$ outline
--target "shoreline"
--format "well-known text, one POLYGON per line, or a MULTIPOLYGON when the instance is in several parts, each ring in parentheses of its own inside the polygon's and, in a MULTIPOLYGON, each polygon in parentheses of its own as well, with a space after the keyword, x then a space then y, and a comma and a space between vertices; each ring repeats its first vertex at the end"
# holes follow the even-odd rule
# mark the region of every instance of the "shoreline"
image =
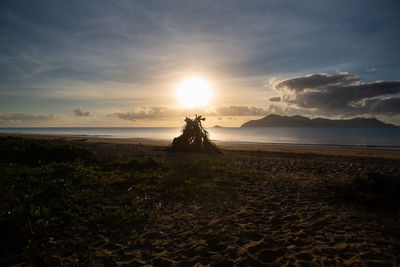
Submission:
MULTIPOLYGON (((400 158, 400 150, 379 148, 363 147, 349 147, 331 146, 317 145, 287 144, 243 143, 239 142, 219 141, 215 141, 215 144, 223 150, 244 151, 260 151, 281 153, 312 154, 334 156, 370 157, 379 158, 400 158)), ((57 135, 25 134, 14 134, 0 133, 0 137, 4 137, 8 136, 50 140, 60 140, 72 142, 101 143, 137 145, 161 147, 165 147, 172 143, 172 140, 162 140, 139 138, 110 138, 86 136, 57 135)))

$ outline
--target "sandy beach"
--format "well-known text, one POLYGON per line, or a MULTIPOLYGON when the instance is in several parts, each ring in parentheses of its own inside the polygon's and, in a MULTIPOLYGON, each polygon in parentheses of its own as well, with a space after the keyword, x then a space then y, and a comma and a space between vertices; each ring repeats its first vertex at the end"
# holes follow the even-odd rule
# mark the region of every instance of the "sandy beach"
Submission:
POLYGON ((189 1, 176 0, 128 1, 22 1, 4 0, 0 5, 0 266, 208 266, 400 266, 400 0, 374 1, 273 1, 247 0, 189 1))
MULTIPOLYGON (((367 157, 390 158, 400 158, 400 150, 377 149, 371 148, 356 148, 313 146, 289 145, 279 144, 247 143, 229 142, 217 141, 216 143, 220 149, 242 151, 257 151, 280 152, 291 153, 310 154, 327 155, 346 156, 367 157)), ((159 147, 165 147, 172 143, 172 141, 144 139, 103 138, 93 137, 56 136, 38 135, 4 134, 0 133, 0 136, 11 136, 50 140, 62 140, 74 142, 93 143, 125 144, 159 147)))
MULTIPOLYGON (((326 266, 400 266, 400 214, 398 209, 370 206, 342 198, 336 193, 338 188, 355 177, 370 173, 392 177, 400 173, 400 150, 390 150, 250 144, 216 143, 223 151, 223 155, 172 153, 163 150, 169 142, 160 141, 42 136, 23 136, 25 137, 77 144, 95 151, 96 160, 102 164, 137 157, 143 157, 170 162, 212 160, 228 166, 223 178, 223 186, 219 186, 210 198, 196 198, 183 200, 154 196, 151 191, 151 182, 147 181, 146 186, 130 185, 120 182, 112 184, 113 192, 101 192, 107 205, 126 206, 133 202, 131 192, 135 190, 135 205, 144 205, 152 211, 140 225, 128 224, 115 225, 112 221, 96 221, 90 224, 86 223, 73 224, 68 230, 68 234, 51 237, 57 241, 44 247, 39 254, 48 265, 70 265, 175 266, 326 266)), ((107 177, 102 182, 107 185, 107 177)))

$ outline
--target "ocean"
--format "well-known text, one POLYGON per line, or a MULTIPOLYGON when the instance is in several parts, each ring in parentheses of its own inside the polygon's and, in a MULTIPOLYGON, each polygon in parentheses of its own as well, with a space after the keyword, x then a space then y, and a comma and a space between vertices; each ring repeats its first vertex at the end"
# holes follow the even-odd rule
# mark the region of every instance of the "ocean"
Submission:
MULTIPOLYGON (((357 147, 381 148, 390 149, 400 149, 400 128, 308 128, 286 127, 266 127, 244 128, 235 127, 219 128, 212 127, 207 129, 212 140, 219 141, 245 143, 288 144, 297 145, 322 146, 357 147)), ((0 133, 27 134, 32 134, 62 136, 92 137, 113 138, 153 139, 154 140, 171 140, 175 137, 180 135, 182 128, 158 127, 53 127, 47 128, 0 128, 0 133)))

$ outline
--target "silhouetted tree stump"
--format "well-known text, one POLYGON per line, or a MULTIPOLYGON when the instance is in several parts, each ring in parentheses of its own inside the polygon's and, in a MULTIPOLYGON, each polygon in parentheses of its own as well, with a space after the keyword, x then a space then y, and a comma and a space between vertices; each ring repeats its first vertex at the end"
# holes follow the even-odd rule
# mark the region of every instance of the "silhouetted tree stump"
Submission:
POLYGON ((221 153, 221 152, 214 143, 211 142, 208 137, 208 133, 202 126, 201 121, 206 120, 201 116, 195 115, 195 119, 191 119, 187 117, 185 120, 186 124, 183 129, 182 135, 173 139, 173 143, 169 146, 168 150, 175 152, 193 152, 216 153, 221 153))

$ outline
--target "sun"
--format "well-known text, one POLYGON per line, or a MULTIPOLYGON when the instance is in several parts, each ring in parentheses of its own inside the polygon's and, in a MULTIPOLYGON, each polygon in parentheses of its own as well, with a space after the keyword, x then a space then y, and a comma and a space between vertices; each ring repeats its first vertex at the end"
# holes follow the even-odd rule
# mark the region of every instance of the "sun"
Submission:
POLYGON ((177 96, 181 102, 181 105, 185 108, 203 107, 208 105, 212 97, 212 89, 210 84, 205 80, 201 78, 197 77, 190 77, 183 80, 178 86, 176 90, 177 96))

